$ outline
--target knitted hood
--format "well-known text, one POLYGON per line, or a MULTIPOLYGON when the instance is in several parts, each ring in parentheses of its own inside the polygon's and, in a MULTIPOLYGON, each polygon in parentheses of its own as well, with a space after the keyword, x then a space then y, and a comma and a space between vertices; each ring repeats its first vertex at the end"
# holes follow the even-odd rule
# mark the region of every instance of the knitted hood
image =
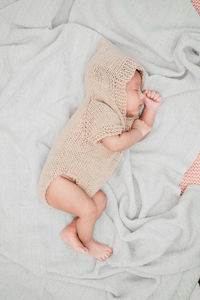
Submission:
POLYGON ((98 47, 97 51, 95 54, 90 60, 86 70, 85 77, 86 96, 91 102, 91 100, 105 103, 117 114, 121 121, 124 126, 127 118, 126 115, 126 110, 127 100, 126 85, 131 79, 134 75, 136 70, 138 70, 142 77, 142 85, 143 87, 145 76, 145 70, 136 60, 120 50, 119 48, 107 40, 101 37, 98 47))

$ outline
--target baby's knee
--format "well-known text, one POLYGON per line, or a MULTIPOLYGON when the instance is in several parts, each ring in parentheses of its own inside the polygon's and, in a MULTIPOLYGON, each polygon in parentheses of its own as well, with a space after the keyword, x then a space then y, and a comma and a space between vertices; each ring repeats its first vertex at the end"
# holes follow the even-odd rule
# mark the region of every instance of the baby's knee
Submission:
POLYGON ((99 202, 97 203, 101 205, 104 210, 105 206, 106 208, 107 198, 105 194, 102 190, 97 191, 96 193, 92 198, 93 200, 99 202))
POLYGON ((107 201, 107 198, 105 194, 102 190, 99 190, 100 195, 101 199, 101 200, 105 205, 107 201))
POLYGON ((92 200, 90 201, 88 201, 84 206, 82 210, 81 216, 86 218, 89 219, 87 218, 91 219, 95 219, 97 215, 98 210, 97 209, 96 203, 92 200))

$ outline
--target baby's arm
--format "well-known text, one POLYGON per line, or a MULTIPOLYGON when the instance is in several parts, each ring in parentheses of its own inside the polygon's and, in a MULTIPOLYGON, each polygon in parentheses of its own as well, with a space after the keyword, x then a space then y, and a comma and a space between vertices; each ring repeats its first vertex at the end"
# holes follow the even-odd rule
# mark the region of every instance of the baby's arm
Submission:
POLYGON ((122 134, 113 136, 109 136, 102 139, 102 141, 103 145, 111 151, 114 152, 118 152, 123 151, 129 148, 136 143, 144 139, 144 138, 150 131, 154 122, 155 117, 158 106, 161 104, 162 100, 160 96, 157 92, 153 91, 145 90, 143 93, 145 97, 144 104, 145 102, 145 107, 139 119, 135 120, 132 125, 131 130, 127 132, 123 132, 122 134))
POLYGON ((153 109, 149 109, 149 108, 145 106, 140 117, 140 119, 144 121, 144 122, 150 126, 154 126, 153 125, 155 118, 156 112, 156 108, 155 110, 153 109))
POLYGON ((134 126, 127 132, 123 132, 122 134, 113 136, 109 136, 102 139, 102 142, 104 146, 108 149, 113 152, 118 152, 123 151, 129 148, 136 143, 142 140, 148 133, 151 129, 151 127, 147 125, 144 121, 138 119, 136 120, 135 120, 132 126, 134 126))
POLYGON ((156 113, 158 108, 162 101, 162 99, 158 93, 154 91, 145 90, 143 93, 144 97, 145 95, 145 101, 144 99, 145 106, 140 117, 141 121, 142 120, 148 125, 152 127, 154 122, 156 113))

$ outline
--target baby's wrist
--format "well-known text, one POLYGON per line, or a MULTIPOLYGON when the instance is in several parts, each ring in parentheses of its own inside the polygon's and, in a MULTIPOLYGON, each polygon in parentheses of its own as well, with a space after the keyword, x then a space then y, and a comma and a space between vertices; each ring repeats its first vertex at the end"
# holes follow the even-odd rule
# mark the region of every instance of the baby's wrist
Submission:
POLYGON ((157 111, 158 106, 154 107, 151 107, 145 106, 145 108, 144 108, 146 111, 155 112, 157 111))

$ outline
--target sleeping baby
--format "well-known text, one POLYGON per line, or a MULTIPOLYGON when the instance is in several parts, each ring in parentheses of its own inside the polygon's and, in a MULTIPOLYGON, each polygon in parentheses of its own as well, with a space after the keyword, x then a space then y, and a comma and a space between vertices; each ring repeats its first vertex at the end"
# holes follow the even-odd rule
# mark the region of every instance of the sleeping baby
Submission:
POLYGON ((141 92, 145 76, 145 72, 142 66, 134 59, 126 54, 106 39, 101 38, 96 52, 89 62, 85 74, 86 95, 81 105, 72 116, 64 127, 48 155, 40 176, 39 187, 40 199, 46 204, 75 216, 71 223, 61 231, 60 237, 77 252, 93 256, 97 260, 102 261, 111 256, 113 252, 112 248, 96 241, 92 237, 96 220, 99 218, 106 206, 107 198, 101 188, 111 175, 117 166, 125 150, 144 139, 150 131, 154 122, 157 109, 161 102, 161 98, 157 92, 145 90, 141 92), (140 116, 140 110, 144 104, 144 108, 140 116))

